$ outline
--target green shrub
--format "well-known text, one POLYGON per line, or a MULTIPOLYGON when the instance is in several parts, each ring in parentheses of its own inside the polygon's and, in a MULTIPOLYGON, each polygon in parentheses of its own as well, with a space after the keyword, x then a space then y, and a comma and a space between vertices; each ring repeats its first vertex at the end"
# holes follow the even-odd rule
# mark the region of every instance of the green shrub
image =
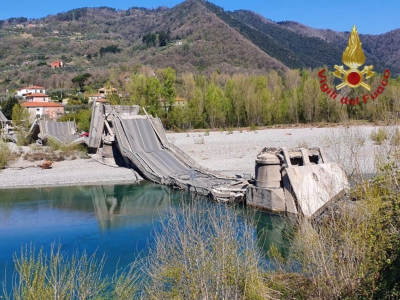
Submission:
POLYGON ((256 124, 251 124, 250 127, 250 131, 256 131, 257 130, 257 126, 254 125, 256 124))
POLYGON ((74 143, 64 144, 59 142, 55 139, 51 137, 47 139, 46 144, 50 149, 50 151, 55 152, 59 151, 63 153, 65 156, 69 156, 73 155, 77 152, 82 152, 86 153, 86 151, 85 147, 79 144, 72 144, 74 143))
POLYGON ((78 129, 84 131, 88 132, 90 128, 92 109, 83 109, 79 111, 79 112, 62 116, 63 117, 58 118, 58 121, 61 122, 72 120, 75 120, 78 129))
POLYGON ((0 169, 3 169, 6 165, 8 161, 9 161, 12 154, 12 152, 8 145, 5 143, 1 141, 0 142, 0 169))
POLYGON ((378 129, 371 132, 371 136, 370 136, 373 141, 375 141, 375 144, 380 145, 387 139, 388 139, 389 133, 387 129, 385 128, 378 128, 378 129))
POLYGON ((21 131, 16 134, 17 140, 16 144, 18 145, 16 146, 25 146, 29 145, 29 144, 31 140, 30 135, 29 137, 25 131, 21 131))

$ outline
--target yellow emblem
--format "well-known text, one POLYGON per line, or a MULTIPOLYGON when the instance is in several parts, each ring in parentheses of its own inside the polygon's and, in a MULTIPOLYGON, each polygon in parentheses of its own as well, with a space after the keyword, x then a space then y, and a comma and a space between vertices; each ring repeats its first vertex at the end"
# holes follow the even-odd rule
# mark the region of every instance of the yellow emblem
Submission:
POLYGON ((336 86, 337 91, 347 85, 352 88, 357 88, 355 87, 361 86, 365 88, 370 91, 371 87, 363 81, 364 77, 367 79, 371 77, 376 73, 372 71, 374 65, 366 66, 361 72, 357 69, 365 63, 365 56, 361 46, 362 46, 358 34, 357 30, 355 25, 354 25, 348 41, 348 45, 345 50, 342 57, 342 62, 350 68, 349 70, 345 70, 343 66, 339 66, 335 65, 334 67, 336 71, 332 73, 337 77, 345 81, 336 86), (344 75, 344 78, 341 76, 344 75))

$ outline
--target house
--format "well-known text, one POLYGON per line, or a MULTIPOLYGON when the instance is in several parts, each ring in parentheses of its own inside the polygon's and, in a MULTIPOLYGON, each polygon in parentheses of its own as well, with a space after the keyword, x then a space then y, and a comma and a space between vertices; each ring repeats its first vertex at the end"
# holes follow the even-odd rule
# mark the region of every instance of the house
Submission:
POLYGON ((96 93, 98 94, 87 94, 84 96, 88 98, 88 103, 90 104, 99 99, 104 99, 104 94, 96 93))
POLYGON ((95 100, 95 105, 109 104, 109 101, 104 98, 99 98, 95 100))
POLYGON ((64 64, 63 63, 62 61, 55 61, 51 63, 51 68, 62 68, 64 64))
MULTIPOLYGON (((187 105, 187 100, 183 98, 179 97, 176 97, 174 102, 173 107, 183 107, 187 105)), ((164 108, 164 110, 167 105, 167 100, 164 98, 160 98, 160 106, 164 108)))
POLYGON ((38 93, 45 94, 46 92, 44 87, 38 86, 28 86, 28 87, 17 89, 17 96, 25 98, 27 94, 34 94, 38 93))
POLYGON ((98 93, 101 94, 105 97, 105 96, 114 94, 118 94, 118 90, 115 88, 113 88, 108 86, 103 88, 98 89, 98 93))
POLYGON ((47 117, 52 120, 56 120, 59 117, 65 114, 63 105, 59 104, 60 103, 46 102, 27 102, 22 104, 23 107, 27 108, 30 114, 30 122, 33 122, 36 117, 40 117, 44 116, 47 117))
POLYGON ((27 101, 28 102, 49 102, 49 96, 47 94, 41 93, 30 93, 25 96, 25 98, 27 101))

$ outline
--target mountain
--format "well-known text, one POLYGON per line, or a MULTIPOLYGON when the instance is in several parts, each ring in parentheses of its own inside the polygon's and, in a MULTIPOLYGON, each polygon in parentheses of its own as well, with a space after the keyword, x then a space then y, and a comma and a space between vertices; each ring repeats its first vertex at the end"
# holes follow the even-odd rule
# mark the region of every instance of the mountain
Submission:
MULTIPOLYGON (((362 42, 362 48, 365 53, 368 64, 373 64, 377 70, 381 71, 388 67, 392 72, 392 73, 399 74, 400 66, 400 29, 396 29, 384 34, 378 35, 365 35, 360 34, 360 38, 362 42)), ((290 21, 292 22, 279 22, 278 24, 296 33, 309 38, 317 37, 329 44, 334 44, 338 45, 340 49, 344 49, 347 45, 348 39, 350 32, 338 32, 331 30, 314 29, 299 23, 290 21)))
MULTIPOLYGON (((119 77, 123 73, 129 73, 143 65, 156 69, 170 66, 179 72, 210 73, 214 71, 230 73, 248 72, 255 73, 264 73, 269 70, 284 70, 288 68, 317 68, 325 65, 332 68, 334 64, 341 64, 341 57, 347 43, 349 32, 339 32, 311 28, 295 22, 273 22, 254 12, 243 10, 231 12, 203 0, 188 0, 172 8, 149 9, 134 7, 127 10, 116 10, 108 7, 76 9, 39 19, 13 18, 0 22, 0 90, 11 89, 30 83, 42 84, 55 88, 68 87, 71 78, 79 73, 90 72, 93 76, 91 80, 104 83, 113 71, 119 77), (62 59, 66 67, 61 70, 52 70, 49 66, 51 62, 62 59)), ((400 74, 400 28, 381 35, 360 35, 368 64, 373 64, 380 73, 388 66, 393 74, 400 74)))

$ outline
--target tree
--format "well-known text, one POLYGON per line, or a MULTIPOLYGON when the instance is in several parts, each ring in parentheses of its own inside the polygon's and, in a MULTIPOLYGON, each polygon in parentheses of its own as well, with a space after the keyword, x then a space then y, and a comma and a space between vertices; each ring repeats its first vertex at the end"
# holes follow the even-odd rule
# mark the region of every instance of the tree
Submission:
POLYGON ((204 108, 204 99, 202 91, 200 87, 195 87, 194 93, 193 97, 189 100, 188 104, 189 124, 190 127, 199 128, 203 128, 204 126, 204 114, 203 116, 204 108))
POLYGON ((152 47, 156 46, 156 38, 157 40, 156 34, 152 34, 151 33, 144 35, 142 39, 142 42, 148 46, 146 47, 152 47))
POLYGON ((101 58, 106 53, 120 53, 121 51, 121 49, 117 47, 119 46, 113 45, 112 45, 105 47, 101 47, 99 51, 101 58))
POLYGON ((162 95, 166 100, 166 101, 169 106, 171 112, 172 109, 172 105, 174 104, 176 95, 174 84, 176 76, 175 70, 174 70, 170 67, 167 68, 163 70, 163 84, 162 95))
POLYGON ((166 32, 162 31, 158 34, 159 46, 160 47, 162 47, 167 45, 170 39, 169 33, 164 33, 166 32))
POLYGON ((131 76, 130 79, 129 83, 127 87, 127 91, 128 91, 130 96, 130 100, 132 104, 136 104, 141 106, 145 106, 144 91, 146 84, 146 77, 142 74, 140 74, 136 73, 131 76))
POLYGON ((82 92, 83 92, 84 89, 83 89, 85 81, 90 77, 92 76, 91 74, 87 73, 79 75, 78 75, 73 78, 72 77, 72 82, 75 83, 77 83, 79 87, 79 91, 82 92))
POLYGON ((12 110, 12 116, 13 124, 16 126, 21 126, 25 128, 28 128, 29 124, 29 119, 30 115, 28 110, 26 108, 22 107, 18 104, 15 104, 12 110))
POLYGON ((196 84, 195 83, 194 77, 192 73, 184 73, 181 75, 181 79, 183 88, 183 97, 188 100, 192 98, 196 84))
POLYGON ((144 90, 144 94, 146 101, 147 106, 149 106, 149 110, 148 111, 149 113, 154 115, 157 113, 161 91, 161 86, 159 81, 158 78, 154 77, 147 77, 146 80, 146 85, 144 90))
POLYGON ((2 111, 5 117, 10 120, 12 119, 12 114, 14 105, 18 104, 18 101, 16 97, 10 97, 7 101, 6 100, 2 106, 2 111))
POLYGON ((224 103, 226 99, 224 96, 223 91, 218 87, 211 83, 206 93, 205 98, 205 110, 208 117, 209 124, 212 129, 216 127, 225 125, 224 103))

